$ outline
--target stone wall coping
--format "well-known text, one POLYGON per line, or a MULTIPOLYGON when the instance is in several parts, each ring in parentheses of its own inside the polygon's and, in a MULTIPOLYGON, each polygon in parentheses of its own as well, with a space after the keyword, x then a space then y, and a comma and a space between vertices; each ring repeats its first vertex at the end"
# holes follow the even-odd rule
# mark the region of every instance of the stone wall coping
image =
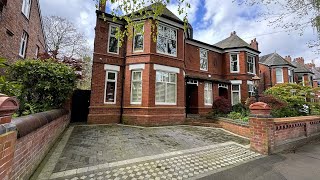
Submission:
POLYGON ((5 134, 9 132, 14 131, 16 130, 16 126, 15 125, 10 123, 5 123, 7 124, 0 124, 0 135, 5 134))
POLYGON ((0 116, 12 115, 17 109, 18 111, 19 105, 19 104, 16 98, 6 96, 6 95, 0 93, 0 116))
POLYGON ((279 118, 274 118, 274 120, 273 120, 275 124, 291 123, 300 122, 313 121, 320 120, 320 116, 301 116, 297 117, 293 117, 279 118))
POLYGON ((249 107, 250 110, 271 110, 271 107, 267 104, 263 102, 258 102, 251 104, 249 107))
POLYGON ((26 116, 18 117, 19 118, 14 118, 11 123, 15 125, 18 133, 18 138, 20 138, 38 129, 66 114, 68 113, 68 111, 64 109, 54 109, 56 110, 52 110, 38 113, 26 116))

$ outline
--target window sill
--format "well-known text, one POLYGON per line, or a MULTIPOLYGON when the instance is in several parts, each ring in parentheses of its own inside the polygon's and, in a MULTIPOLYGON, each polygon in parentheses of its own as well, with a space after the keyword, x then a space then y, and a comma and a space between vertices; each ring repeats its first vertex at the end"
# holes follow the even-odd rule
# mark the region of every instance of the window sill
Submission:
POLYGON ((173 106, 178 104, 175 103, 155 103, 155 105, 168 105, 173 106))
POLYGON ((142 103, 140 102, 136 103, 134 102, 130 102, 130 105, 142 105, 142 103))
POLYGON ((239 74, 241 72, 239 71, 230 71, 230 73, 235 73, 239 74))
POLYGON ((168 56, 177 58, 177 54, 173 55, 172 54, 164 53, 157 51, 155 51, 159 54, 160 54, 168 56))
POLYGON ((202 69, 200 68, 201 71, 208 72, 208 70, 206 69, 202 69))
POLYGON ((105 105, 116 105, 116 102, 104 102, 105 105))

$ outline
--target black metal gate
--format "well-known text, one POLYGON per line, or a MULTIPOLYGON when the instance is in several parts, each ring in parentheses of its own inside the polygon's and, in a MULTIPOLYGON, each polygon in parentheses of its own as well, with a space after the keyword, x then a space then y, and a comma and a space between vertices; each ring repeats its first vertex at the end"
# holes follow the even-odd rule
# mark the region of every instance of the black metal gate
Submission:
POLYGON ((87 122, 87 118, 89 113, 90 97, 91 91, 89 90, 75 90, 73 94, 72 101, 71 118, 71 122, 87 122))

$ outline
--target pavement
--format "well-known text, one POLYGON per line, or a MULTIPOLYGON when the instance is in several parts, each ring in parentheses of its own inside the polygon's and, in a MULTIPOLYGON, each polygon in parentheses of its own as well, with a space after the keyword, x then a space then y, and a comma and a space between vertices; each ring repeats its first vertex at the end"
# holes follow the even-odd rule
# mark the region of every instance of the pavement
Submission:
POLYGON ((214 174, 201 178, 201 180, 210 180, 214 179, 225 180, 320 180, 320 139, 317 139, 301 147, 294 150, 280 153, 255 160, 214 174))
POLYGON ((190 126, 175 126, 151 128, 147 128, 118 125, 109 126, 105 125, 90 126, 86 125, 79 125, 69 127, 62 137, 52 149, 31 179, 63 179, 67 180, 90 179, 155 179, 198 179, 220 171, 240 165, 262 157, 260 154, 253 152, 248 148, 249 140, 245 138, 235 135, 222 129, 190 126))

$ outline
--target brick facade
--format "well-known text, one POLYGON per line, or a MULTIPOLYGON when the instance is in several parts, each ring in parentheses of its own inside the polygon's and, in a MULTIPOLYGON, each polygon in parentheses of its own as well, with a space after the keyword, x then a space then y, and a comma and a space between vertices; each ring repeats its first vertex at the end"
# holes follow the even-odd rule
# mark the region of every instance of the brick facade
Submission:
POLYGON ((176 20, 168 19, 160 20, 160 24, 174 29, 176 38, 176 56, 162 54, 157 52, 157 43, 152 39, 151 32, 151 27, 154 22, 150 20, 142 20, 144 26, 143 41, 143 50, 138 52, 133 52, 133 38, 126 38, 118 54, 113 54, 108 52, 109 31, 110 25, 117 25, 123 28, 123 22, 112 22, 112 15, 106 14, 106 22, 101 17, 102 11, 97 11, 97 21, 95 31, 95 41, 92 76, 92 87, 90 107, 88 122, 94 124, 120 123, 149 126, 154 125, 180 124, 184 122, 187 113, 198 114, 206 114, 212 110, 212 103, 205 103, 205 87, 207 83, 212 83, 207 93, 211 92, 212 100, 220 96, 224 96, 231 101, 231 80, 239 80, 241 87, 241 101, 245 101, 248 96, 248 87, 247 82, 251 80, 254 75, 247 72, 247 61, 248 55, 254 56, 255 71, 259 73, 258 56, 260 52, 256 49, 258 44, 255 40, 251 46, 230 48, 228 50, 192 39, 186 38, 183 28, 183 23, 176 20), (175 94, 175 103, 156 103, 156 77, 157 71, 162 72, 176 73, 175 94), (107 67, 111 67, 117 71, 117 78, 116 99, 115 103, 104 103, 105 93, 107 67), (141 103, 131 103, 132 81, 132 71, 137 67, 142 74, 141 78, 142 82, 141 99, 141 103), (239 73, 230 73, 230 53, 234 53, 239 54, 239 73), (201 70, 200 65, 200 50, 203 49, 207 51, 207 70, 201 70))
POLYGON ((45 39, 42 27, 42 23, 39 4, 38 0, 32 0, 31 3, 30 13, 30 17, 28 19, 22 12, 22 0, 12 0, 8 1, 7 0, 5 5, 4 3, 2 13, 0 10, 0 57, 5 57, 10 63, 18 59, 31 58, 37 58, 36 52, 38 46, 39 48, 38 53, 44 52, 46 50, 45 43, 45 39), (24 31, 28 34, 28 38, 25 57, 19 56, 19 52, 21 40, 22 35, 24 31))

